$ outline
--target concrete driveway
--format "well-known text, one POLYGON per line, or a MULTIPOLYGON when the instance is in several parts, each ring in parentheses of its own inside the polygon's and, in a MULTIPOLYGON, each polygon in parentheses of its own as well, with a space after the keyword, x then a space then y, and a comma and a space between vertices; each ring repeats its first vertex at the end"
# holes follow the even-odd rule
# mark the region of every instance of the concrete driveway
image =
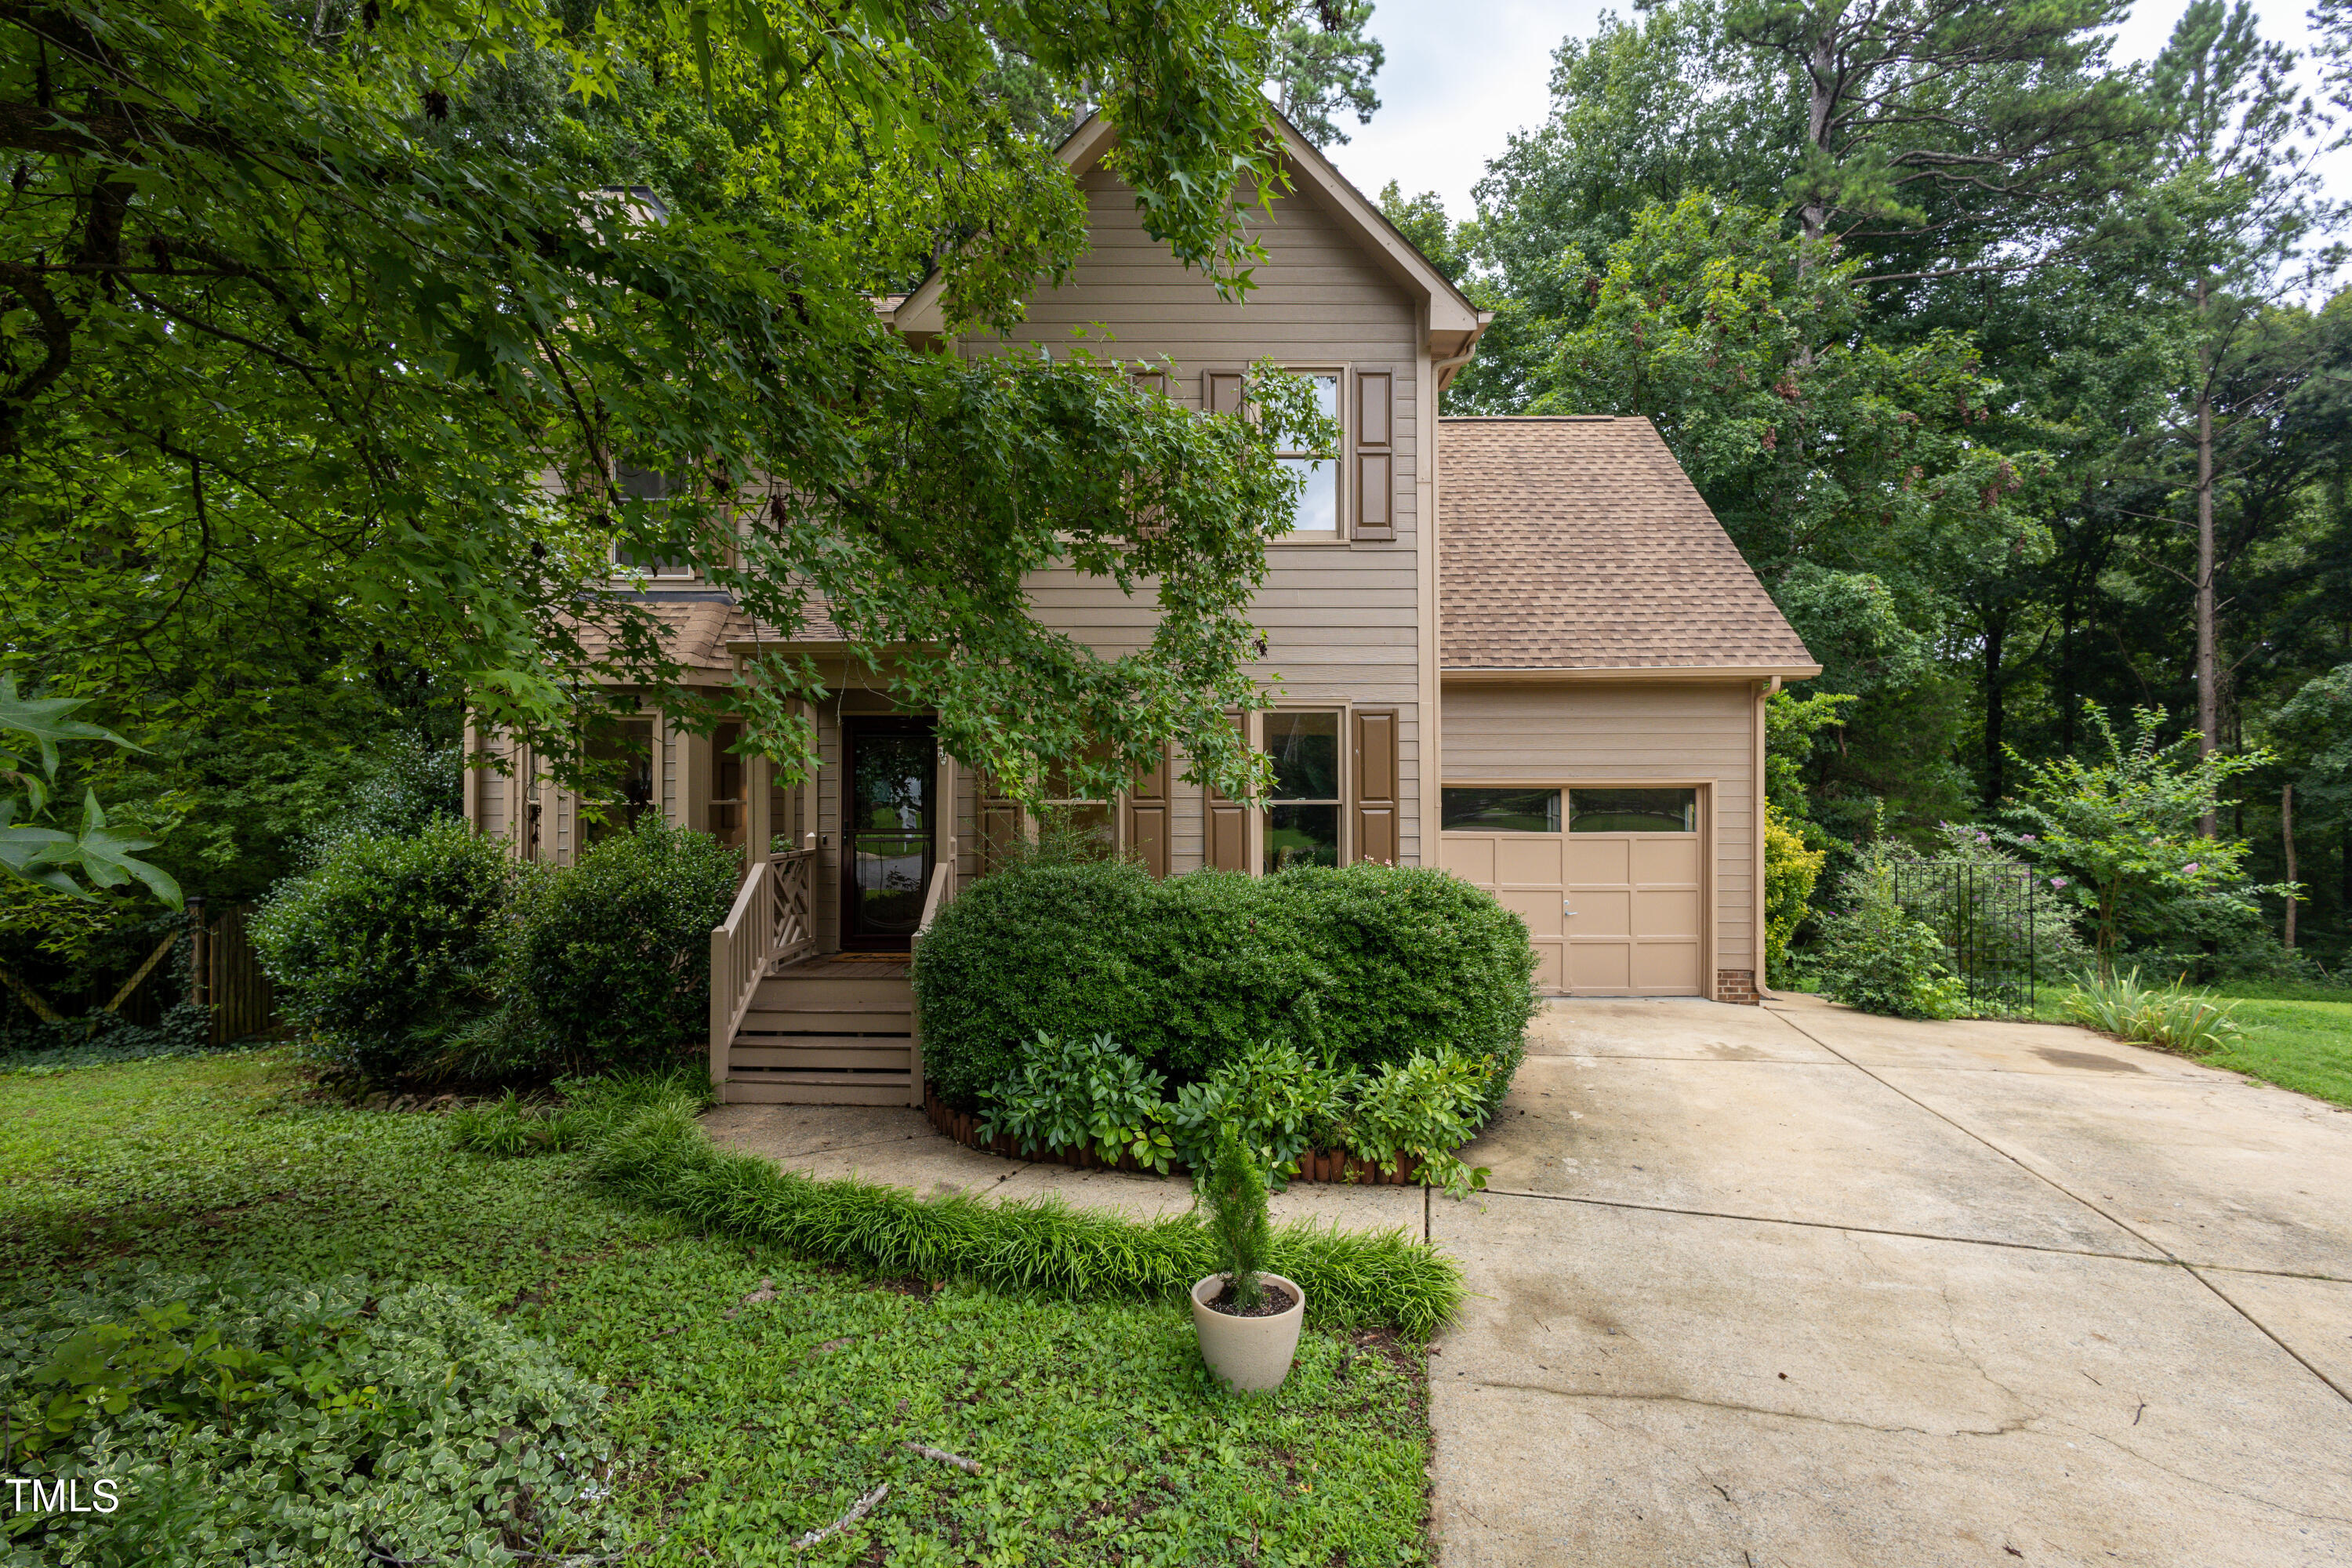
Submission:
POLYGON ((1795 996, 1757 1010, 1697 1002, 1564 1002, 1548 1010, 1502 1118, 1465 1155, 1494 1172, 1483 1199, 1429 1205, 1430 1235, 1465 1261, 1475 1298, 1431 1360, 1436 1522, 1446 1568, 1524 1564, 1923 1568, 1929 1564, 2352 1564, 2352 1116, 2284 1091, 2056 1026, 1882 1021, 1795 996))

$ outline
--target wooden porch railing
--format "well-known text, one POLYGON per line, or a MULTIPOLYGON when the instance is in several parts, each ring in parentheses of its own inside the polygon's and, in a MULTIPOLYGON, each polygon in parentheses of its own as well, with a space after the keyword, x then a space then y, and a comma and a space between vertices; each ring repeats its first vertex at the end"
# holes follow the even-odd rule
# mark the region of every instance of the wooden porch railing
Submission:
POLYGON ((807 847, 754 861, 724 922, 711 931, 709 1065, 714 1085, 726 1080, 730 1047, 764 978, 780 966, 815 952, 817 941, 814 917, 814 847, 807 847))
POLYGON ((771 970, 815 952, 817 940, 814 912, 815 848, 806 847, 771 858, 774 881, 772 928, 769 964, 771 970))
POLYGON ((730 1045, 768 969, 776 924, 775 868, 768 859, 755 860, 723 923, 713 930, 710 937, 709 1069, 714 1087, 726 1083, 730 1045))
MULTIPOLYGON (((910 960, 919 955, 924 935, 931 927, 940 910, 952 899, 955 878, 954 839, 950 839, 948 858, 934 866, 918 928, 910 942, 910 960)), ((925 1078, 923 1066, 919 1002, 911 1013, 911 1032, 909 1041, 909 1072, 914 1105, 924 1103, 925 1078)))

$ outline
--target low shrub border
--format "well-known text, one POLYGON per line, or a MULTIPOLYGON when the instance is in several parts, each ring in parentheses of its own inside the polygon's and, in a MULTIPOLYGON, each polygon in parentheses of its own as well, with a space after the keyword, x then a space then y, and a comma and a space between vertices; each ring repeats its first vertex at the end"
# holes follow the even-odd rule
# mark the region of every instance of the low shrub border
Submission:
MULTIPOLYGON (((1192 1213, 1147 1222, 1072 1208, 1057 1198, 989 1202, 965 1195, 924 1199, 898 1189, 847 1180, 822 1181, 781 1170, 766 1160, 714 1147, 695 1120, 696 1101, 681 1094, 640 1111, 591 1144, 592 1176, 610 1191, 723 1232, 764 1240, 812 1258, 898 1276, 956 1279, 998 1289, 1031 1289, 1066 1297, 1174 1300, 1216 1268, 1215 1248, 1206 1226, 1192 1213)), ((1345 1231, 1299 1222, 1276 1230, 1269 1267, 1305 1287, 1314 1324, 1337 1327, 1391 1326, 1425 1340, 1454 1315, 1465 1292, 1459 1265, 1399 1229, 1379 1234, 1345 1231)))
MULTIPOLYGON (((930 1122, 941 1134, 967 1147, 1009 1158, 1038 1161, 1079 1168, 1147 1173, 1130 1154, 1122 1153, 1116 1163, 1104 1161, 1090 1149, 1058 1147, 1024 1156, 1009 1133, 984 1142, 977 1134, 982 1117, 953 1109, 940 1099, 933 1085, 926 1083, 925 1110, 930 1122)), ((1290 1181, 1361 1184, 1413 1185, 1418 1182, 1422 1162, 1409 1154, 1389 1168, 1340 1152, 1308 1150, 1299 1154, 1299 1169, 1290 1181)))

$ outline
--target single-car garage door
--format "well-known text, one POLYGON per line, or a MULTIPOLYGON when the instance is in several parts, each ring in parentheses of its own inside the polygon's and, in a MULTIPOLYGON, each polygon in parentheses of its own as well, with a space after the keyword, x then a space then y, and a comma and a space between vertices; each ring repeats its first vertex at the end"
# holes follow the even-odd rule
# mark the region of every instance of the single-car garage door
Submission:
POLYGON ((1704 847, 1698 788, 1571 788, 1561 790, 1445 788, 1440 858, 1445 868, 1485 889, 1527 921, 1538 958, 1538 988, 1594 995, 1703 994, 1704 847))

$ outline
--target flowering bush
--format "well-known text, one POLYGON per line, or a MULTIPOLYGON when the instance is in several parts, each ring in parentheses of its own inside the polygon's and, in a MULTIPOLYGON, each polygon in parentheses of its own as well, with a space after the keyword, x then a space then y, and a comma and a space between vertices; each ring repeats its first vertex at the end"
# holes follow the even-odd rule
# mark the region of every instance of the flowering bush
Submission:
POLYGON ((2106 756, 2090 763, 2070 756, 2032 763, 2011 752, 2024 772, 2017 804, 2009 813, 2020 828, 1998 836, 2042 870, 2051 891, 2081 910, 2093 929, 2097 973, 2111 979, 2117 952, 2126 947, 2155 951, 2208 938, 2221 942, 2261 921, 2256 894, 2285 894, 2288 885, 2254 886, 2240 869, 2247 845, 2205 836, 2199 827, 2227 780, 2267 763, 2267 752, 2199 756, 2193 733, 2162 748, 2156 743, 2166 716, 2163 709, 2134 709, 2135 735, 2127 746, 2101 709, 2086 702, 2086 717, 2106 756))
POLYGON ((1935 929, 1909 913, 1897 899, 1893 852, 1883 838, 1874 838, 1865 859, 1842 879, 1840 909, 1822 921, 1820 969, 1825 995, 1866 1012, 1909 1018, 1947 1019, 1958 1015, 1965 989, 1944 964, 1945 943, 1935 929))

